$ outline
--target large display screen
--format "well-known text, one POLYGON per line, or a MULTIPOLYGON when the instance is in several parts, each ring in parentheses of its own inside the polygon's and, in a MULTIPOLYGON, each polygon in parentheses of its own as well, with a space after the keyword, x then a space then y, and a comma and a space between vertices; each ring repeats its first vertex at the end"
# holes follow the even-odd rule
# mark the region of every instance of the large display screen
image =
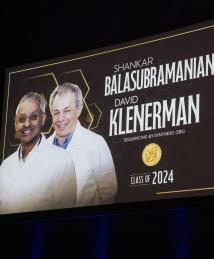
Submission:
POLYGON ((214 194, 214 160, 212 156, 214 140, 214 20, 205 23, 163 34, 119 45, 14 68, 8 70, 6 76, 2 131, 0 179, 0 214, 4 214, 120 203, 212 195, 214 194))

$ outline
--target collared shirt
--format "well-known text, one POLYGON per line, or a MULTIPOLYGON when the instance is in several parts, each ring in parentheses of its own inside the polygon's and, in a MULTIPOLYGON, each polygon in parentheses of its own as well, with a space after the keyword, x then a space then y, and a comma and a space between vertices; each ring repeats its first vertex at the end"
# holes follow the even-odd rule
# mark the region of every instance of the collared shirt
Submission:
POLYGON ((3 161, 0 167, 0 214, 24 212, 54 209, 67 208, 75 206, 76 202, 76 177, 72 159, 70 155, 64 150, 48 143, 44 136, 42 136, 41 142, 36 145, 27 156, 24 162, 20 165, 20 156, 19 152, 20 148, 15 152, 3 161))
POLYGON ((70 133, 66 138, 63 144, 60 144, 56 135, 53 140, 53 144, 64 149, 66 149, 68 145, 72 138, 73 134, 74 133, 70 133))
POLYGON ((30 154, 34 152, 34 151, 37 147, 38 146, 40 145, 42 139, 42 135, 41 134, 37 142, 33 148, 29 153, 25 160, 23 158, 23 149, 22 144, 19 145, 18 150, 19 162, 19 164, 21 167, 27 158, 28 156, 29 158, 30 154))

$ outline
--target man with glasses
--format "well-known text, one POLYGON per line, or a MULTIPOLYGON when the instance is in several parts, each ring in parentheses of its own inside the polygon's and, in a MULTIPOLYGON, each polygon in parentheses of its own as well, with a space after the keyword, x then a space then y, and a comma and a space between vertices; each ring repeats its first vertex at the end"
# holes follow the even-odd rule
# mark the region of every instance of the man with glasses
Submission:
POLYGON ((11 213, 55 209, 72 207, 76 205, 76 178, 73 163, 71 157, 67 155, 66 151, 48 143, 45 137, 41 132, 42 126, 44 126, 46 118, 45 108, 46 104, 45 98, 40 94, 31 92, 25 95, 21 100, 17 108, 15 118, 15 128, 16 136, 21 142, 16 152, 4 160, 0 168, 0 213, 6 214, 11 213))
POLYGON ((48 139, 49 142, 55 145, 67 150, 69 154, 73 157, 74 166, 77 180, 77 206, 83 206, 113 203, 117 190, 117 181, 115 169, 111 153, 107 144, 103 137, 81 126, 79 119, 78 119, 82 111, 83 105, 81 89, 77 85, 70 83, 64 83, 64 84, 57 86, 51 94, 49 104, 52 116, 53 126, 55 130, 54 134, 48 139))

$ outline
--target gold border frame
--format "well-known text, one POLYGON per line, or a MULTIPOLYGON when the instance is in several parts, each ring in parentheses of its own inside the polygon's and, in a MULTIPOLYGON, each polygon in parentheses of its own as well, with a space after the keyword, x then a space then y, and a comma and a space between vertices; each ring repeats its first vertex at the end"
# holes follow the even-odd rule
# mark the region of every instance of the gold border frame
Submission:
MULTIPOLYGON (((196 32, 197 32, 214 28, 214 24, 207 26, 187 31, 180 33, 175 34, 164 37, 159 38, 139 43, 128 45, 124 47, 109 50, 87 55, 69 59, 57 62, 50 63, 45 65, 38 66, 25 69, 17 70, 18 71, 9 72, 8 86, 6 106, 6 116, 5 123, 4 132, 3 151, 5 148, 5 136, 7 121, 8 105, 10 85, 11 75, 14 74, 31 70, 33 70, 41 68, 48 67, 65 63, 93 57, 102 55, 119 51, 123 50, 152 43, 161 41, 186 35, 196 32)), ((190 192, 199 191, 213 190, 214 188, 214 187, 208 187, 204 188, 200 188, 186 189, 170 191, 158 192, 154 194, 158 195, 164 195, 176 193, 190 192)), ((3 153, 3 158, 4 156, 4 151, 3 153)))
POLYGON ((10 74, 18 73, 26 71, 33 70, 45 67, 50 67, 48 66, 56 65, 60 64, 74 61, 78 60, 92 57, 110 53, 120 51, 126 49, 135 47, 152 43, 172 38, 178 37, 184 35, 190 34, 191 33, 200 31, 212 28, 214 27, 214 25, 209 25, 211 26, 208 26, 200 28, 193 30, 188 31, 181 33, 179 33, 172 35, 156 39, 144 42, 134 44, 119 48, 113 49, 107 51, 99 52, 94 54, 90 54, 85 56, 77 57, 78 58, 68 59, 63 61, 55 62, 48 64, 35 67, 31 68, 24 69, 15 71, 14 72, 10 72, 10 74))

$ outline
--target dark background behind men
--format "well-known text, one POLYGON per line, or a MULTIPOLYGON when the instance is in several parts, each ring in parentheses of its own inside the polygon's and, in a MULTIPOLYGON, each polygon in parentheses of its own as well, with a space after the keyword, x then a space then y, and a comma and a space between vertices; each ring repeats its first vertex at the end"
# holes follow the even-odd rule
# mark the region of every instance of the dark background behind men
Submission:
MULTIPOLYGON (((6 223, 0 220, 0 246, 2 254, 6 252, 5 258, 39 259, 44 258, 75 258, 79 258, 112 259, 125 258, 128 254, 131 259, 140 258, 174 258, 178 259, 197 258, 211 258, 213 253, 213 239, 214 223, 213 225, 214 211, 213 198, 201 198, 199 199, 187 199, 170 202, 135 204, 124 206, 120 206, 120 210, 115 207, 108 209, 108 214, 85 217, 75 217, 65 220, 52 217, 50 221, 43 220, 43 214, 38 217, 41 221, 23 221, 19 224, 13 220, 6 223)), ((184 0, 158 1, 69 1, 22 1, 2 0, 0 4, 1 30, 0 80, 1 86, 0 100, 2 105, 3 87, 5 68, 62 56, 111 45, 167 31, 214 18, 212 1, 188 1, 184 0)), ((91 215, 91 209, 74 212, 73 216, 82 214, 91 215)))

